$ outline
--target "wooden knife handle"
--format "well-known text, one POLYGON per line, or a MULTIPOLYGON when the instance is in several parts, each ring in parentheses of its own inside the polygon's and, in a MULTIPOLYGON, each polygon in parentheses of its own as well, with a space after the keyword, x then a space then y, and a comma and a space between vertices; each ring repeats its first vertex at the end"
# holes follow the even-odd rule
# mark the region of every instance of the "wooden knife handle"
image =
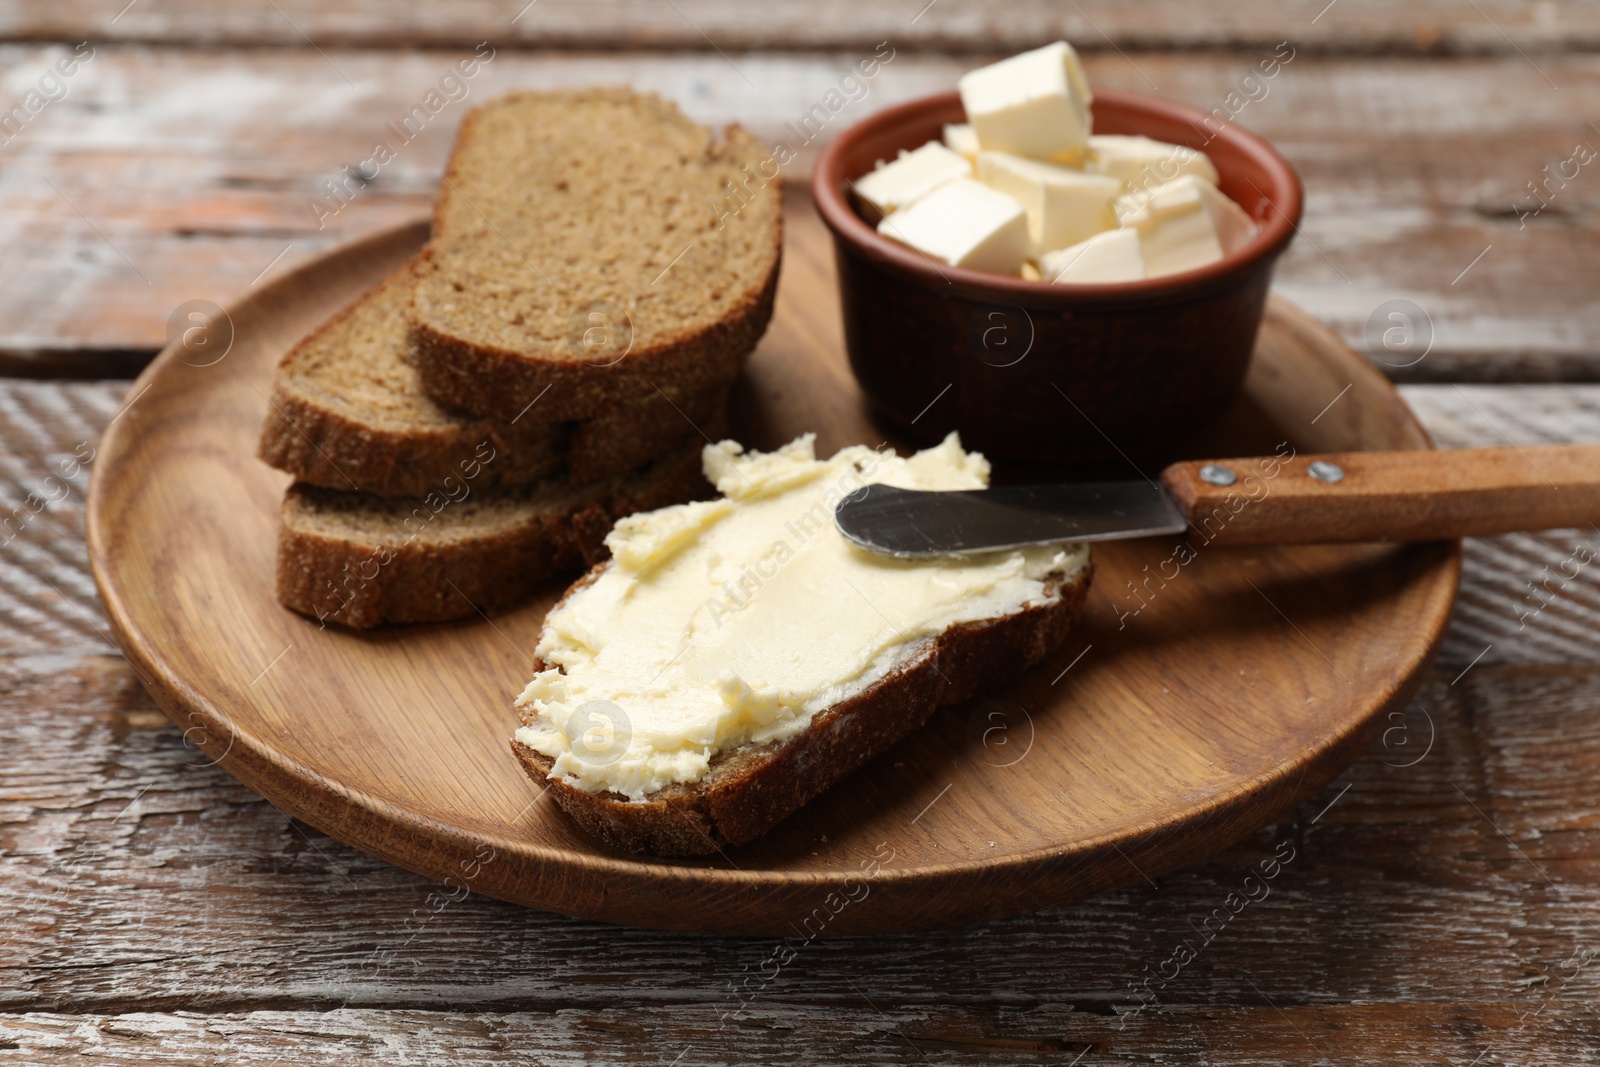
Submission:
POLYGON ((1559 445, 1496 449, 1351 453, 1281 456, 1176 463, 1165 470, 1161 480, 1190 523, 1189 539, 1201 543, 1231 545, 1430 540, 1571 527, 1596 528, 1600 521, 1600 445, 1559 445))

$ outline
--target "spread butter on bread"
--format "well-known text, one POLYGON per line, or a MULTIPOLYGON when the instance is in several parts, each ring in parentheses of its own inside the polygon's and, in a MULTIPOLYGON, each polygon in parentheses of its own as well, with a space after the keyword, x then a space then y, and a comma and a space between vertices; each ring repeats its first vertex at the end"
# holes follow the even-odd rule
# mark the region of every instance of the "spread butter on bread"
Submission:
POLYGON ((624 518, 605 539, 613 557, 575 584, 547 618, 535 652, 537 673, 516 702, 523 723, 510 744, 527 771, 581 826, 615 846, 659 854, 702 854, 751 840, 916 727, 940 704, 957 703, 1005 681, 1059 646, 1083 602, 1091 571, 1087 546, 1066 544, 938 560, 901 560, 871 554, 847 543, 834 526, 833 509, 848 493, 871 481, 936 491, 985 487, 989 463, 955 439, 904 458, 857 445, 819 461, 809 434, 772 453, 748 453, 732 441, 704 448, 705 470, 721 497, 624 518))

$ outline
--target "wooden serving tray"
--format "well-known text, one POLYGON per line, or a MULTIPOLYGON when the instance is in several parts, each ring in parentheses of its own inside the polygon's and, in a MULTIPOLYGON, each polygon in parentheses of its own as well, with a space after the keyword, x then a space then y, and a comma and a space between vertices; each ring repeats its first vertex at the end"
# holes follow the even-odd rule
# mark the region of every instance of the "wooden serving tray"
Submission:
MULTIPOLYGON (((937 713, 923 729, 756 842, 711 859, 657 860, 615 852, 584 836, 523 774, 506 746, 544 612, 562 589, 494 619, 356 633, 318 624, 279 607, 272 594, 276 513, 288 478, 253 458, 273 366, 292 343, 411 255, 427 234, 419 223, 334 251, 252 294, 231 310, 236 339, 214 365, 169 348, 143 373, 101 444, 89 497, 88 540, 95 577, 125 654, 184 736, 286 812, 352 845, 452 886, 575 916, 668 929, 800 937, 917 929, 1029 912, 1151 877, 1200 858, 1292 809, 1355 758, 1386 711, 1402 708, 1439 643, 1459 580, 1460 544, 1207 550, 1180 564, 1176 538, 1096 546, 1097 576, 1082 623, 1055 657, 991 696, 937 713)), ((1430 448, 1429 438, 1385 379, 1301 311, 1273 302, 1243 396, 1194 455, 1270 455, 1283 441, 1302 451, 1430 448)), ((734 397, 736 435, 763 449, 815 430, 820 454, 886 436, 869 420, 843 357, 828 239, 804 198, 793 197, 777 316, 734 397)))

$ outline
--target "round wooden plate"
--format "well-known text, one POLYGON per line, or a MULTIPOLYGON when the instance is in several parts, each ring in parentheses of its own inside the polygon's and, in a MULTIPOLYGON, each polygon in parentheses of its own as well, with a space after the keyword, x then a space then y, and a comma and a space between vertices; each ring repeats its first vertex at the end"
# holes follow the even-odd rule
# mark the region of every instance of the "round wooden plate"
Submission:
MULTIPOLYGON (((338 250, 253 293, 230 311, 235 339, 220 362, 169 348, 142 375, 99 449, 89 500, 88 545, 100 593, 129 660, 186 738, 285 811, 347 843, 452 886, 575 916, 661 928, 802 937, 925 928, 1033 911, 1162 873, 1219 849, 1303 801, 1362 751, 1369 726, 1408 699, 1442 635, 1459 576, 1459 544, 1201 550, 1190 563, 1175 563, 1175 538, 1096 546, 1098 573, 1082 623, 1053 658, 989 697, 938 712, 921 730, 756 842, 708 860, 656 860, 614 852, 586 837, 525 777, 506 747, 542 616, 561 588, 496 618, 359 633, 319 625, 278 606, 272 594, 276 511, 288 478, 253 457, 273 366, 289 345, 412 254, 427 234, 419 223, 338 250)), ((1386 380, 1304 313, 1273 303, 1244 395, 1193 455, 1269 455, 1284 441, 1301 451, 1430 448, 1429 439, 1386 380)), ((735 430, 749 445, 767 448, 816 430, 819 452, 884 439, 865 414, 840 345, 830 250, 807 202, 791 210, 778 312, 734 399, 735 430)))

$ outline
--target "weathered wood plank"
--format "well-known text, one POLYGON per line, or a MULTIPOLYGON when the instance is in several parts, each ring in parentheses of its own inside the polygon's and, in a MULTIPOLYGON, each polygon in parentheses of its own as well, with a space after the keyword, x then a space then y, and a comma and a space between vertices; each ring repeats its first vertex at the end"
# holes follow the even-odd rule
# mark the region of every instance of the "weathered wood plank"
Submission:
MULTIPOLYGON (((1469 1061, 1486 1048, 1509 1061, 1554 1049, 1573 1056, 1596 1040, 1594 930, 1600 918, 1600 868, 1594 860, 1600 805, 1590 786, 1600 751, 1594 672, 1476 668, 1455 684, 1439 672, 1360 763, 1294 817, 1202 865, 1117 894, 1012 921, 922 935, 801 943, 781 966, 770 959, 776 943, 617 929, 536 913, 427 885, 289 821, 184 745, 117 659, 57 656, 1 659, 0 882, 5 919, 0 1056, 65 1052, 94 1041, 106 1063, 141 1046, 164 1063, 207 1054, 316 1056, 295 1041, 380 1042, 379 1024, 336 1009, 470 1009, 472 1030, 508 1043, 464 1046, 490 1062, 517 1049, 543 1062, 644 1061, 724 1062, 786 1041, 806 1061, 837 1062, 851 1048, 871 1062, 897 1062, 896 1034, 949 1062, 1035 1062, 1046 1053, 1188 1059, 1202 1053, 1224 1063, 1305 1063, 1294 1029, 1340 1049, 1346 1062, 1385 1062, 1398 1042, 1431 1061, 1469 1061), (46 1018, 32 1012, 118 1016, 107 1020, 46 1018), (1230 892, 1257 898, 1231 913, 1230 892), (155 1019, 140 1013, 203 1012, 155 1019)), ((464 1040, 458 1021, 391 1015, 397 1057, 464 1040)))
MULTIPOLYGON (((1600 664, 1600 576, 1594 562, 1600 559, 1600 530, 1585 529, 1466 540, 1462 586, 1440 661, 1447 664, 1486 663, 1600 664)), ((1593 387, 1531 386, 1504 388, 1422 385, 1405 387, 1403 394, 1442 448, 1480 447, 1577 441, 1600 443, 1600 392, 1593 387)))
POLYGON ((1591 47, 1600 41, 1600 17, 1589 4, 1528 4, 1505 0, 1436 0, 1427 4, 1395 5, 1376 0, 1235 0, 1148 0, 1135 6, 1102 0, 1062 4, 1046 0, 1014 0, 1002 6, 974 0, 900 0, 867 6, 833 0, 785 0, 753 6, 736 0, 679 0, 672 4, 627 0, 581 3, 570 0, 465 0, 448 6, 371 0, 286 0, 271 4, 214 4, 199 0, 69 0, 65 3, 13 5, 0 14, 0 36, 16 39, 97 39, 188 44, 368 46, 457 46, 487 39, 530 46, 604 48, 852 48, 886 39, 922 48, 955 51, 1019 50, 1062 35, 1086 49, 1244 48, 1292 39, 1309 48, 1366 52, 1532 52, 1591 47))
POLYGON ((1040 1064, 1211 1064, 1229 1067, 1294 1067, 1311 1062, 1391 1064, 1428 1056, 1431 1062, 1513 1062, 1534 1067, 1561 1067, 1593 1060, 1597 1014, 1584 1004, 1527 1023, 1520 1003, 1478 1001, 1444 1005, 1368 1004, 1332 1007, 1286 1005, 1270 987, 1251 1008, 1185 1007, 1127 1024, 1093 1014, 1031 1007, 976 1008, 960 1006, 907 1009, 882 1004, 866 985, 854 1006, 719 1024, 716 1009, 694 1005, 670 1009, 604 1008, 494 1014, 473 1011, 373 1010, 136 1013, 123 1015, 26 1014, 0 1017, 0 1061, 44 1065, 91 1062, 106 1065, 238 1065, 383 1063, 388 1066, 568 1064, 673 1061, 687 1066, 760 1063, 910 1065, 931 1063, 1040 1064))
MULTIPOLYGON (((67 97, 40 110, 0 151, 0 372, 51 373, 127 373, 132 357, 160 346, 171 311, 188 299, 225 302, 257 281, 352 236, 425 214, 456 122, 470 104, 509 87, 627 81, 674 98, 704 122, 744 121, 766 139, 796 139, 785 127, 837 85, 862 53, 633 55, 497 53, 466 85, 466 100, 448 104, 406 145, 388 132, 471 48, 434 52, 262 51, 249 54, 102 45, 69 81, 67 97), (321 186, 370 156, 381 138, 398 156, 342 207, 321 186)), ((1600 247, 1592 239, 1600 193, 1592 164, 1546 198, 1550 205, 1535 217, 1517 214, 1538 205, 1527 189, 1584 143, 1600 150, 1600 67, 1588 56, 1497 57, 1446 61, 1329 59, 1297 55, 1236 118, 1274 140, 1300 169, 1310 190, 1304 232, 1280 267, 1280 289, 1364 349, 1391 324, 1380 311, 1391 300, 1409 300, 1425 314, 1432 347, 1381 356, 1396 374, 1412 378, 1567 378, 1600 376, 1600 311, 1577 280, 1600 275, 1600 247)), ((1101 85, 1157 91, 1208 108, 1220 108, 1257 62, 1253 55, 1106 54, 1090 57, 1090 75, 1101 85)), ((949 86, 974 59, 919 57, 902 50, 833 121, 838 128, 880 107, 949 86)), ((0 63, 16 73, 17 96, 66 49, 0 46, 0 63)), ((787 170, 802 184, 815 142, 787 170)))
POLYGON ((11 652, 115 651, 88 568, 84 526, 84 503, 95 447, 105 426, 115 417, 128 390, 127 382, 31 383, 11 381, 0 389, 0 554, 0 649, 11 652))

